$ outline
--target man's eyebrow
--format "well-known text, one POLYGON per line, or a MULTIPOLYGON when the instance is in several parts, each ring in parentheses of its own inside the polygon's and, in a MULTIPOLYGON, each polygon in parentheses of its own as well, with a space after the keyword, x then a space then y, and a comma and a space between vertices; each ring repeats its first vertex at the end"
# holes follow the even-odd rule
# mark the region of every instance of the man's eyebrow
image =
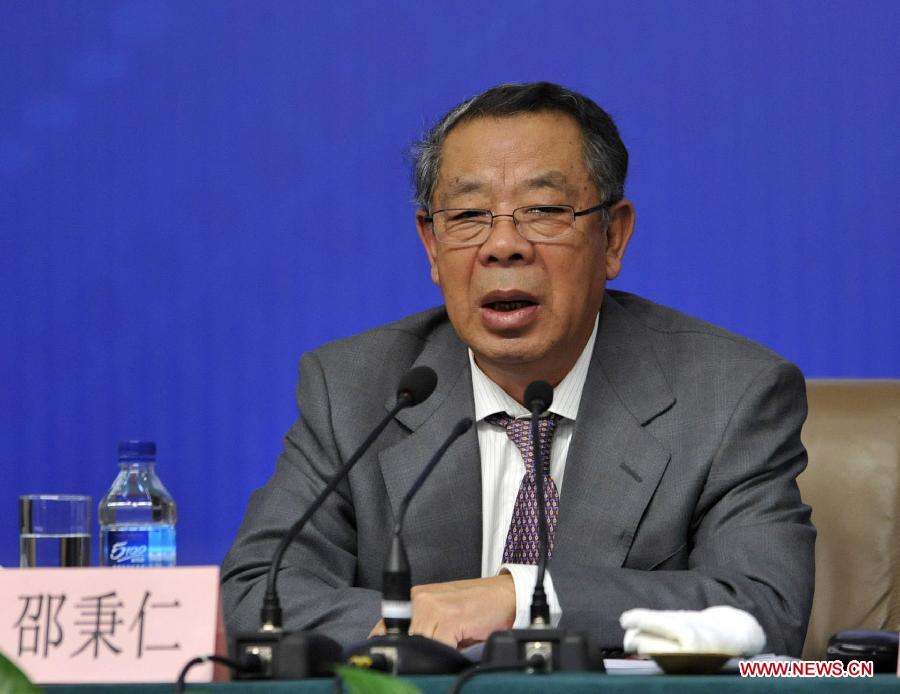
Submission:
MULTIPOLYGON (((516 186, 520 190, 525 191, 549 189, 565 192, 569 192, 570 187, 566 175, 557 170, 548 170, 536 174, 527 178, 516 186)), ((480 193, 491 188, 490 184, 477 178, 459 177, 449 183, 443 197, 448 200, 474 193, 480 193)))
POLYGON ((482 191, 487 187, 485 183, 477 179, 465 178, 460 177, 449 183, 445 196, 447 198, 452 198, 472 193, 477 193, 482 191))
POLYGON ((558 190, 567 191, 569 187, 567 177, 560 171, 550 171, 542 172, 531 177, 522 182, 519 187, 529 190, 545 188, 550 188, 558 190))

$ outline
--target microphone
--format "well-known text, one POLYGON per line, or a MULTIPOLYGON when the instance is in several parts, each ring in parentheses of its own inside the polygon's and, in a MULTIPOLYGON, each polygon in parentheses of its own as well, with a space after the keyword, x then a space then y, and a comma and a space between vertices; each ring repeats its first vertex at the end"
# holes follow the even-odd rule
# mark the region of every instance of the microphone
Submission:
POLYGON ((530 609, 531 623, 529 628, 495 632, 489 637, 484 650, 482 664, 487 667, 520 668, 526 663, 529 672, 604 670, 602 655, 589 653, 587 641, 582 634, 551 627, 549 609, 544 583, 548 551, 548 532, 539 423, 540 416, 553 402, 553 389, 547 381, 537 380, 528 385, 524 394, 524 401, 531 413, 531 434, 535 464, 535 493, 537 504, 539 550, 536 581, 530 609))
POLYGON ((459 421, 419 475, 401 502, 393 530, 392 538, 383 573, 382 617, 385 624, 386 635, 372 638, 344 653, 352 662, 362 657, 367 661, 383 663, 382 668, 396 674, 412 675, 456 673, 472 665, 471 661, 456 650, 438 641, 417 635, 410 636, 408 632, 412 615, 411 606, 411 572, 402 536, 403 525, 409 505, 453 442, 469 430, 474 422, 467 417, 459 421))
POLYGON ((548 551, 548 527, 545 498, 543 461, 539 431, 539 417, 552 405, 553 389, 546 381, 538 380, 528 384, 524 394, 525 404, 531 412, 531 433, 535 464, 535 482, 538 522, 539 550, 536 582, 530 612, 532 626, 550 626, 549 606, 544 587, 544 580, 548 551))
POLYGON ((285 533, 275 553, 268 572, 267 587, 261 612, 261 627, 263 631, 280 629, 282 625, 282 612, 277 593, 277 576, 284 555, 287 549, 315 512, 346 477, 358 461, 393 418, 400 410, 420 403, 430 396, 436 386, 437 376, 430 367, 421 366, 408 371, 401 380, 397 392, 397 402, 393 407, 356 451, 331 479, 299 520, 285 533))
POLYGON ((437 383, 436 373, 430 367, 420 366, 412 369, 403 376, 397 388, 396 403, 354 453, 331 478, 304 513, 284 534, 273 555, 267 575, 267 584, 260 615, 260 632, 236 636, 233 649, 239 661, 256 657, 260 662, 260 672, 252 673, 244 678, 298 678, 313 674, 320 662, 336 662, 341 648, 335 641, 318 634, 296 634, 282 637, 282 611, 277 590, 277 578, 283 558, 288 548, 310 519, 348 474, 400 410, 419 404, 431 395, 437 383))
POLYGON ((388 634, 407 634, 411 617, 411 574, 402 536, 403 523, 410 503, 452 443, 463 434, 470 429, 473 423, 470 418, 464 418, 457 423, 446 440, 433 456, 413 484, 401 502, 383 574, 383 591, 382 616, 388 634))

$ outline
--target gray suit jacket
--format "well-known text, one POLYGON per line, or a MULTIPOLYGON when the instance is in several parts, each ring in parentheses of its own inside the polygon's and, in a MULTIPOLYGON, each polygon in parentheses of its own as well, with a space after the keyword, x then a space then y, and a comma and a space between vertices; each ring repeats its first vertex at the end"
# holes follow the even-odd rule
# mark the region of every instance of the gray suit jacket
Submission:
MULTIPOLYGON (((609 291, 601 308, 599 331, 567 460, 554 553, 549 566, 563 611, 563 625, 588 631, 601 646, 621 646, 620 613, 628 608, 699 609, 716 604, 731 604, 755 614, 767 634, 770 651, 800 655, 812 599, 815 532, 794 480, 807 464, 799 433, 806 414, 804 379, 798 369, 757 344, 632 295, 609 291)), ((379 618, 381 575, 395 508, 435 450, 459 418, 475 416, 466 347, 458 338, 443 309, 435 309, 355 337, 329 344, 302 357, 297 398, 302 415, 288 433, 274 474, 265 487, 255 492, 221 575, 228 629, 257 629, 267 566, 281 534, 298 518, 337 467, 350 456, 392 403, 398 380, 411 366, 425 364, 437 371, 438 386, 428 401, 399 414, 286 554, 279 580, 286 626, 316 630, 347 643, 365 637, 379 618)), ((481 485, 478 443, 474 428, 453 445, 408 510, 406 538, 414 584, 479 577, 481 564, 481 485)))

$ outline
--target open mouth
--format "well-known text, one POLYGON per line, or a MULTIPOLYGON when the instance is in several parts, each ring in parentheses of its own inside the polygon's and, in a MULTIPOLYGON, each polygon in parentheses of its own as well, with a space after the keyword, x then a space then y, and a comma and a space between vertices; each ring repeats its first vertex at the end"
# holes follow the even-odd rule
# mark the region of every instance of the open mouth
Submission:
POLYGON ((498 291, 484 296, 482 300, 481 313, 483 324, 488 330, 504 335, 508 335, 528 329, 538 318, 540 310, 540 303, 530 295, 524 292, 517 290, 502 292, 498 291))
POLYGON ((536 305, 536 302, 528 300, 516 300, 514 301, 495 301, 489 302, 484 305, 485 307, 495 311, 505 312, 509 312, 536 305))

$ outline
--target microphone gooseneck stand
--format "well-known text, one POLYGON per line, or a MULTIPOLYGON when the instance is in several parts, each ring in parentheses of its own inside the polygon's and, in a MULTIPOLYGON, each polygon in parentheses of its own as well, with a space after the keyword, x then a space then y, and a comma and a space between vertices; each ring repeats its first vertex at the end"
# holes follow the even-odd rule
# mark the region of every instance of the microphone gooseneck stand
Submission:
POLYGON ((553 389, 546 381, 534 381, 525 389, 525 403, 531 412, 531 431, 535 465, 535 489, 537 502, 539 551, 536 582, 530 612, 531 624, 528 628, 506 630, 493 633, 486 642, 482 662, 484 669, 520 669, 524 663, 529 672, 573 671, 603 671, 602 657, 590 655, 587 641, 582 634, 552 627, 544 584, 548 550, 548 536, 541 445, 539 434, 539 416, 552 405, 553 389))
POLYGON ((398 387, 396 403, 357 450, 332 477, 298 521, 293 524, 282 537, 270 563, 260 621, 261 625, 259 631, 237 634, 233 640, 231 652, 237 662, 254 664, 253 672, 238 672, 236 679, 293 679, 330 674, 331 665, 340 661, 341 647, 337 642, 323 635, 310 632, 285 632, 282 627, 282 610, 277 590, 278 574, 285 552, 313 515, 336 488, 400 410, 419 404, 430 396, 436 386, 437 376, 430 367, 421 366, 412 369, 405 374, 398 387))
POLYGON ((345 655, 352 660, 358 660, 360 656, 367 657, 369 662, 378 663, 378 667, 394 674, 412 675, 457 673, 471 666, 472 662, 457 650, 438 641, 418 635, 409 635, 409 629, 412 616, 411 601, 411 572, 402 536, 403 523, 410 503, 452 443, 472 427, 472 419, 465 418, 460 420, 417 478, 403 499, 397 514, 383 575, 382 615, 386 631, 385 635, 372 638, 348 650, 345 655))

